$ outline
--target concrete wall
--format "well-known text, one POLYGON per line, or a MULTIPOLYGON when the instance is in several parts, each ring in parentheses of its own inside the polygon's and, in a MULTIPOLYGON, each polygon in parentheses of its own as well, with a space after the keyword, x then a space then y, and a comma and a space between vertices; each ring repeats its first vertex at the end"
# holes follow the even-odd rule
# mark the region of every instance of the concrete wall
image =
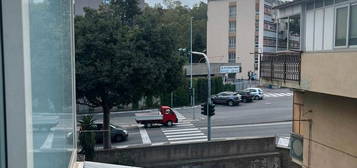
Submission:
POLYGON ((198 143, 172 145, 154 146, 140 147, 124 149, 118 149, 97 151, 95 161, 116 164, 120 163, 123 158, 129 163, 135 163, 132 165, 137 166, 157 168, 184 168, 194 167, 197 168, 248 168, 252 167, 267 168, 284 168, 291 163, 286 152, 282 154, 275 146, 275 137, 270 138, 263 138, 225 141, 202 142, 198 143))
MULTIPOLYGON (((192 68, 192 74, 195 76, 202 76, 207 75, 208 71, 208 69, 206 63, 193 63, 192 68)), ((225 74, 220 73, 220 67, 223 66, 241 66, 240 64, 226 63, 212 63, 210 64, 211 74, 220 76, 224 76, 225 74)), ((190 65, 185 65, 184 67, 185 73, 187 76, 190 75, 190 65)))
POLYGON ((335 95, 345 96, 346 97, 357 98, 357 88, 356 90, 357 82, 357 70, 356 66, 357 60, 357 51, 347 51, 343 52, 319 53, 304 53, 302 56, 302 75, 301 88, 305 90, 335 95))
POLYGON ((228 51, 229 29, 229 2, 237 2, 236 33, 236 62, 241 63, 242 67, 242 73, 238 74, 238 78, 242 77, 246 79, 248 78, 248 71, 254 71, 254 55, 249 54, 255 52, 255 0, 209 0, 208 3, 208 11, 207 34, 207 53, 209 58, 212 63, 228 63, 228 51))
MULTIPOLYGON (((295 92, 294 94, 299 95, 300 99, 294 99, 294 103, 298 104, 302 102, 301 119, 311 119, 312 121, 311 130, 308 122, 300 122, 302 127, 300 133, 300 134, 304 136, 304 154, 303 163, 305 166, 309 166, 313 168, 348 168, 357 167, 357 124, 356 120, 357 116, 357 99, 336 96, 309 92, 295 92)), ((294 108, 297 112, 299 109, 294 108)))
POLYGON ((211 63, 228 63, 228 39, 229 23, 228 18, 229 20, 229 1, 227 0, 223 0, 225 1, 208 1, 208 9, 207 14, 208 18, 207 25, 207 55, 209 58, 211 63))
POLYGON ((356 90, 357 82, 357 70, 356 66, 357 60, 357 51, 350 50, 352 51, 319 52, 321 53, 302 53, 301 72, 301 82, 291 81, 287 81, 277 80, 271 81, 262 79, 262 83, 266 85, 268 84, 272 84, 290 88, 292 88, 314 92, 322 93, 353 98, 357 98, 357 88, 356 90))
POLYGON ((256 30, 255 27, 256 9, 255 11, 256 4, 255 0, 238 0, 237 9, 237 58, 238 62, 242 64, 242 72, 240 76, 238 77, 242 77, 246 79, 248 78, 248 72, 250 71, 254 71, 254 55, 249 53, 254 53, 255 49, 255 34, 256 30))

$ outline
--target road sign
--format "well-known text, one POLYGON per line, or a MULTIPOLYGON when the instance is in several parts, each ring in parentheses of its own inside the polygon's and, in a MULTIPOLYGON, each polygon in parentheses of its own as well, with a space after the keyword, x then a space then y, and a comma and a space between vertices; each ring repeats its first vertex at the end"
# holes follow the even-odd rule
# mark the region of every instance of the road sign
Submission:
POLYGON ((229 73, 239 73, 240 71, 240 66, 220 66, 220 73, 226 73, 224 74, 229 73))

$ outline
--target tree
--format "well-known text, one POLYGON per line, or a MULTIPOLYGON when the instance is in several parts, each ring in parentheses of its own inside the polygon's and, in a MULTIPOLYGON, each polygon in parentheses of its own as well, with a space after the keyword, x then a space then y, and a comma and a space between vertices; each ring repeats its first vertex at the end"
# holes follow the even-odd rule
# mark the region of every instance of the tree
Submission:
POLYGON ((103 5, 97 10, 85 9, 85 16, 79 16, 75 18, 76 48, 76 79, 78 103, 87 105, 93 107, 102 107, 103 111, 103 129, 104 131, 103 142, 106 149, 111 147, 111 142, 109 130, 110 118, 110 112, 113 107, 136 102, 144 96, 149 96, 158 95, 162 92, 175 90, 183 80, 183 60, 177 55, 176 48, 171 30, 166 26, 161 24, 155 15, 140 15, 139 9, 134 5, 125 0, 118 0, 108 5, 103 5))

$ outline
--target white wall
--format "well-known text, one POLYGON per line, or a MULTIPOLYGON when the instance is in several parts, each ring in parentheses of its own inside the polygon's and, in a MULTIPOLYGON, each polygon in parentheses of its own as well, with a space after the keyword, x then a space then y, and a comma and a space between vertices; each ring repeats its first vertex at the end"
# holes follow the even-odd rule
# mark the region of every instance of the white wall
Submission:
POLYGON ((209 1, 208 4, 208 9, 207 16, 208 14, 207 29, 207 54, 209 58, 211 63, 227 63, 228 61, 228 39, 229 23, 228 18, 229 20, 229 2, 227 1, 209 1))

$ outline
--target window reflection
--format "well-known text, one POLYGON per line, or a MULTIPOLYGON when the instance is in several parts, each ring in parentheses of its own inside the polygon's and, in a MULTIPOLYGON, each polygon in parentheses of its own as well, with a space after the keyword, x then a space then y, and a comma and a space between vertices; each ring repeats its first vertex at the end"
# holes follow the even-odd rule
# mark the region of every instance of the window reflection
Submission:
POLYGON ((66 135, 74 131, 74 122, 72 110, 72 81, 71 46, 71 16, 70 12, 71 0, 32 0, 30 3, 30 41, 31 63, 32 99, 33 142, 34 160, 34 167, 39 168, 59 168, 68 167, 69 161, 74 147, 73 138, 66 138, 66 135))
MULTIPOLYGON (((0 51, 0 168, 5 168, 5 132, 4 127, 5 129, 4 109, 4 104, 3 89, 4 91, 3 84, 3 78, 2 73, 3 69, 2 64, 2 56, 0 51)), ((2 42, 2 38, 0 35, 0 46, 2 42)), ((0 22, 0 26, 2 26, 1 24, 0 22)))
POLYGON ((294 15, 296 16, 291 16, 287 18, 285 18, 279 19, 278 26, 278 51, 291 50, 300 50, 300 43, 301 39, 300 34, 300 15, 294 15))
POLYGON ((300 17, 301 16, 297 15, 289 18, 289 37, 288 35, 289 41, 289 50, 299 50, 300 48, 300 17))
POLYGON ((278 50, 281 51, 287 50, 287 46, 288 30, 288 18, 283 18, 285 19, 280 19, 278 25, 278 50))

